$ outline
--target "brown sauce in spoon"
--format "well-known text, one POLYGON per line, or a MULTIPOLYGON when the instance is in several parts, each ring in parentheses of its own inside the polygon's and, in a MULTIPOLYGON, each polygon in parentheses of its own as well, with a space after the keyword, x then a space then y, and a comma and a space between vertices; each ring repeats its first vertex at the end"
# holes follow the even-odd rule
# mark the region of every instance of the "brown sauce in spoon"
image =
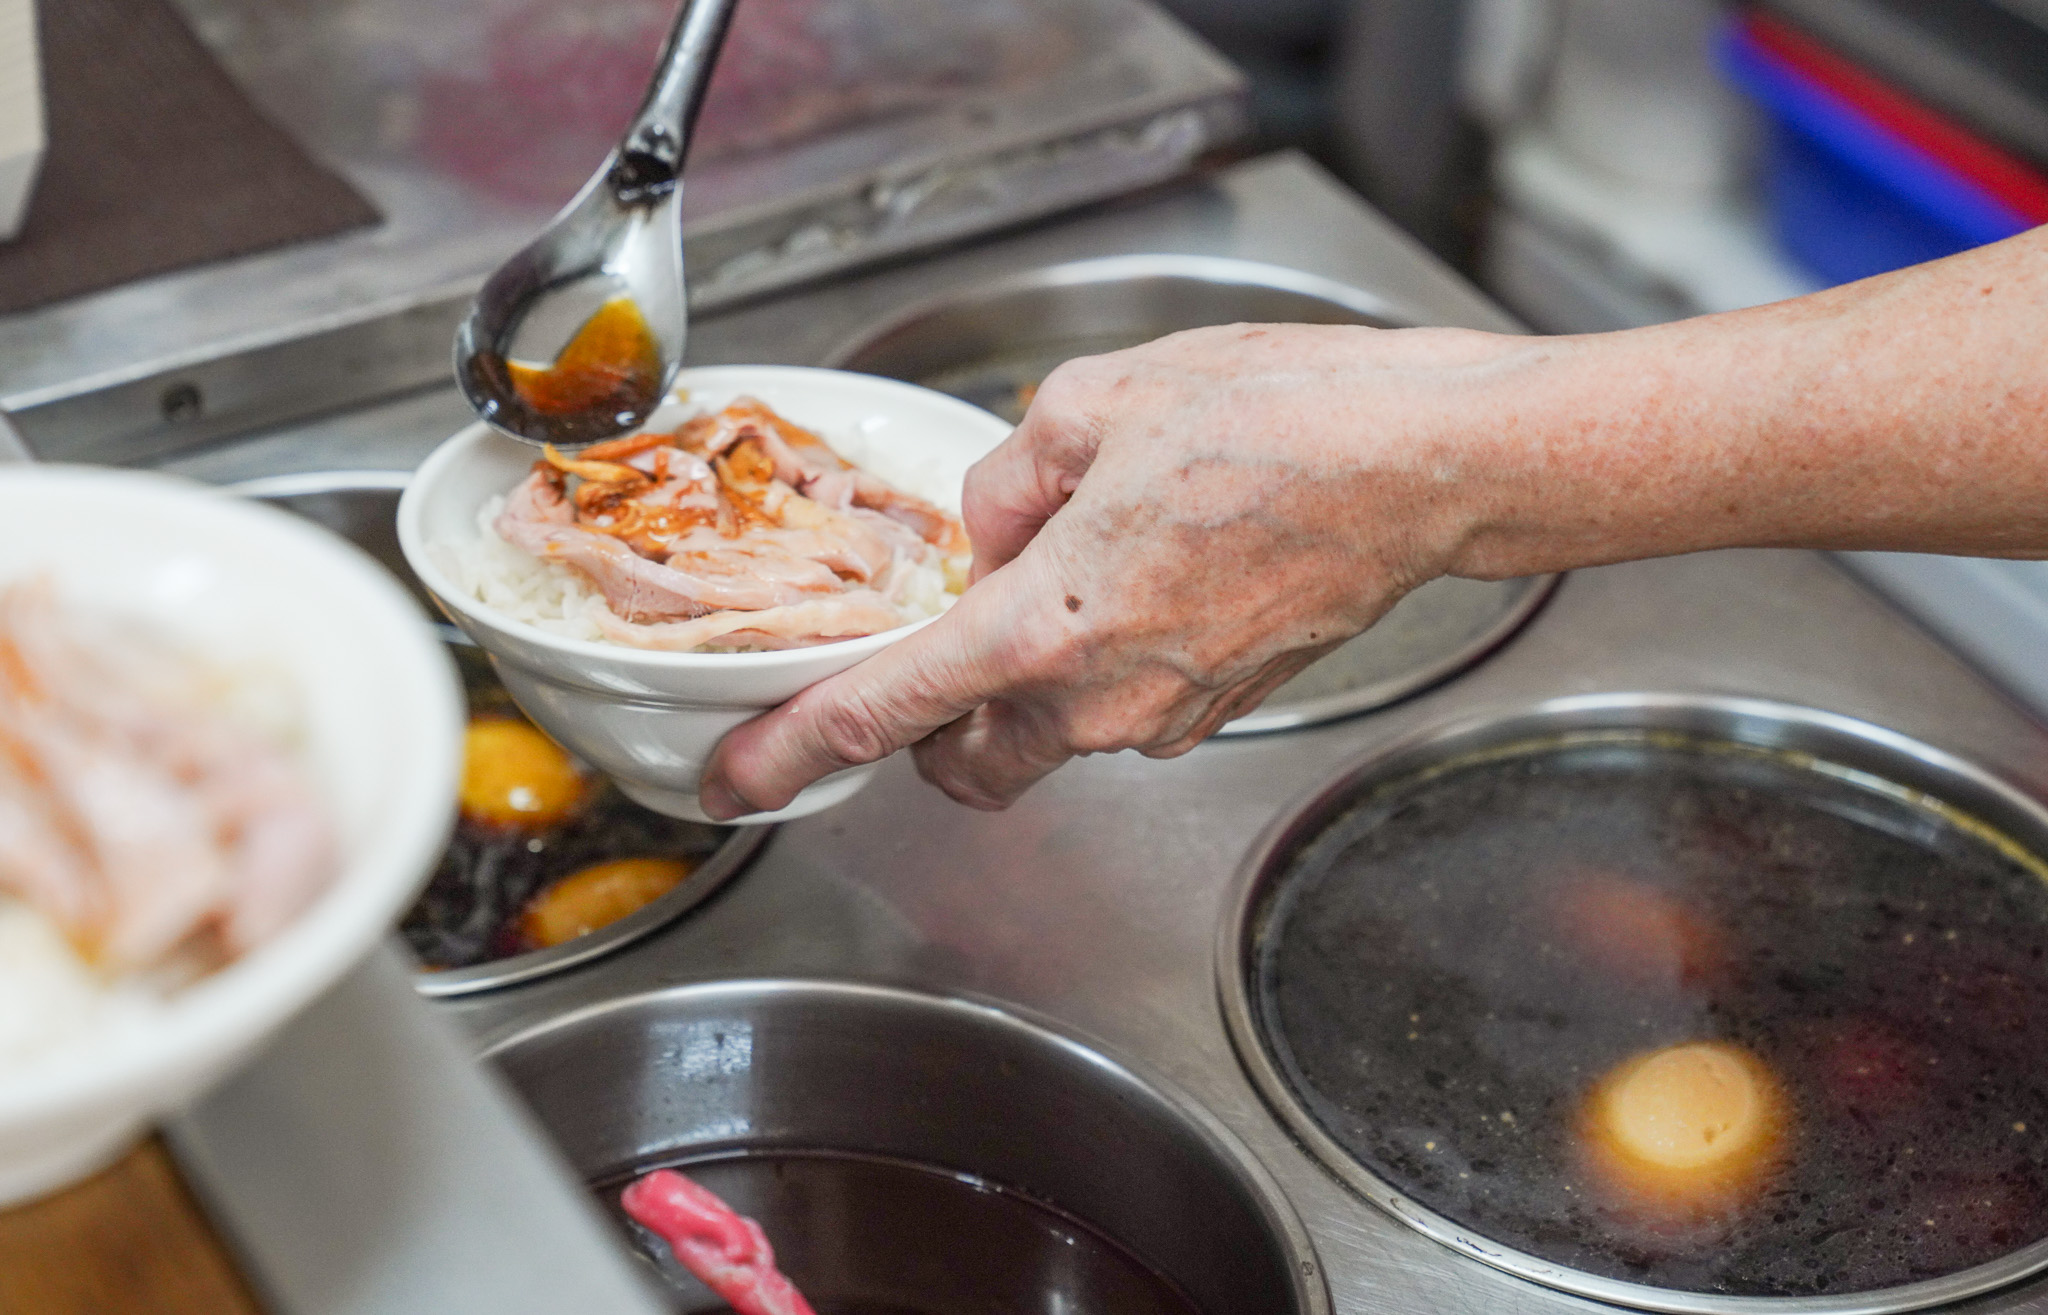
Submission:
POLYGON ((644 412, 651 410, 661 391, 661 363, 658 343, 633 299, 619 296, 603 304, 579 329, 550 366, 535 366, 507 360, 507 368, 517 397, 535 412, 551 418, 598 411, 607 415, 628 411, 644 412))

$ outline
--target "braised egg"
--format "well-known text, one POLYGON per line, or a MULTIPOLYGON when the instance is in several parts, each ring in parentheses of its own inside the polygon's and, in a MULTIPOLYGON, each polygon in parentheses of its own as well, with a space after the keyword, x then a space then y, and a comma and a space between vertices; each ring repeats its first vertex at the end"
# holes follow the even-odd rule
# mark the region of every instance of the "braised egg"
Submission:
POLYGON ((571 756, 530 723, 510 718, 493 717, 473 719, 466 734, 464 769, 460 789, 460 808, 467 819, 489 826, 534 829, 555 825, 573 812, 586 794, 587 782, 571 756))
POLYGON ((541 892, 526 908, 520 920, 520 937, 528 948, 541 949, 562 944, 626 917, 671 891, 691 874, 693 863, 677 858, 631 858, 595 864, 572 874, 541 892))
POLYGON ((1613 872, 1586 869, 1563 878, 1549 904, 1554 937, 1579 960, 1634 986, 1687 990, 1704 986, 1718 975, 1727 955, 1720 930, 1675 894, 1652 884, 1613 872))
POLYGON ((1743 1202, 1762 1186, 1780 1159, 1786 1120, 1782 1087, 1770 1070, 1747 1050, 1726 1042, 1692 1042, 1649 1052, 1623 1062, 1598 1083, 1585 1104, 1581 1135, 1595 1182, 1632 1205, 1684 1215, 1720 1213, 1743 1202))

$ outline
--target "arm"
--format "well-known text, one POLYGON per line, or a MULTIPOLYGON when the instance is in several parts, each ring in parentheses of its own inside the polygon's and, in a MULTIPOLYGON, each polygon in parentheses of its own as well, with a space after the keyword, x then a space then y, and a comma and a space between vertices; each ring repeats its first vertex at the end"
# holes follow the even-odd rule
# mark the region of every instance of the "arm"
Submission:
POLYGON ((818 775, 916 744, 920 770, 961 802, 999 808, 1071 755, 1134 748, 1162 758, 1184 752, 1314 659, 1373 622, 1407 591, 1439 574, 1499 578, 1727 546, 1882 549, 2048 558, 2048 228, 1973 253, 1774 306, 1616 334, 1555 338, 1307 326, 1235 326, 1178 334, 1141 348, 1069 363, 1047 380, 1022 426, 970 474, 964 511, 977 551, 975 586, 937 623, 731 734, 705 775, 705 805, 731 812, 778 807, 818 775))

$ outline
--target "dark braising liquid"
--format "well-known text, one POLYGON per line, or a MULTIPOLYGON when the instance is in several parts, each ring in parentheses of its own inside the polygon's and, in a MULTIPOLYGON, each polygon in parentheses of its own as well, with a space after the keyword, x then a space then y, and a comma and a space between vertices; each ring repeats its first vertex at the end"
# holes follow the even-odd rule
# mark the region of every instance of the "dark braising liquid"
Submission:
MULTIPOLYGON (((421 962, 432 969, 458 968, 507 957, 532 948, 520 943, 520 915, 534 898, 565 877, 605 861, 658 856, 701 862, 717 850, 730 830, 666 817, 633 803, 608 782, 596 782, 588 799, 568 819, 537 829, 511 829, 480 824, 463 816, 430 882, 402 923, 401 930, 421 962)), ((479 649, 450 645, 462 671, 471 716, 520 716, 479 649)))
POLYGON ((1272 1055, 1315 1117, 1363 1166, 1478 1235, 1583 1271, 1666 1288, 1750 1296, 1801 1296, 1869 1291, 1958 1272, 2048 1236, 2048 884, 1975 827, 1909 797, 1758 752, 1666 740, 1539 745, 1392 785, 1357 805, 1301 851, 1262 909, 1253 974, 1254 1005, 1272 1055), (1775 1072, 1789 1103, 1783 1162, 1749 1200, 1703 1225, 1652 1228, 1603 1197, 1578 1152, 1576 1119, 1591 1084, 1633 1054, 1695 1039, 1743 1045, 1775 1072))
POLYGON ((659 345, 634 301, 623 297, 607 301, 583 324, 551 364, 538 366, 507 362, 509 375, 519 399, 541 415, 557 418, 588 412, 614 413, 634 409, 645 415, 661 392, 659 345))
POLYGON ((676 1167, 763 1227, 781 1268, 821 1315, 1041 1315, 1050 1310, 1082 1315, 1200 1315, 1178 1289, 1090 1226, 1043 1203, 971 1177, 912 1162, 832 1152, 773 1152, 644 1166, 598 1185, 598 1197, 673 1292, 678 1312, 708 1312, 728 1309, 676 1263, 663 1242, 622 1215, 617 1195, 632 1178, 658 1167, 676 1167))
POLYGON ((632 298, 620 295, 605 302, 580 327, 551 362, 531 363, 508 360, 488 350, 475 353, 457 365, 471 396, 492 399, 483 406, 488 419, 530 439, 575 448, 623 434, 642 424, 661 405, 665 390, 659 340, 632 298))

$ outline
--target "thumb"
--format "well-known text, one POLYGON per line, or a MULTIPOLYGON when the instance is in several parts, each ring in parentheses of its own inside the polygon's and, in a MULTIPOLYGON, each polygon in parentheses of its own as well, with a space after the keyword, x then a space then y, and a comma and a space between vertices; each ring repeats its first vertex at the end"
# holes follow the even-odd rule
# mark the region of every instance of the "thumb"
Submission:
POLYGON ((1006 683, 1010 659, 1001 645, 1006 610, 1015 611, 1005 580, 972 590, 936 621, 839 675, 809 687, 784 704, 734 729, 722 740, 700 779, 699 796, 706 813, 721 819, 785 807, 802 788, 838 770, 878 761, 981 705, 1006 683))
POLYGON ((963 519, 975 552, 972 580, 978 582, 1016 558, 1044 526, 1068 501, 1093 461, 1099 444, 1092 427, 1066 418, 1072 411, 1057 401, 1065 392, 1056 373, 1043 387, 1021 423, 1003 443, 969 470, 963 494, 963 519))

